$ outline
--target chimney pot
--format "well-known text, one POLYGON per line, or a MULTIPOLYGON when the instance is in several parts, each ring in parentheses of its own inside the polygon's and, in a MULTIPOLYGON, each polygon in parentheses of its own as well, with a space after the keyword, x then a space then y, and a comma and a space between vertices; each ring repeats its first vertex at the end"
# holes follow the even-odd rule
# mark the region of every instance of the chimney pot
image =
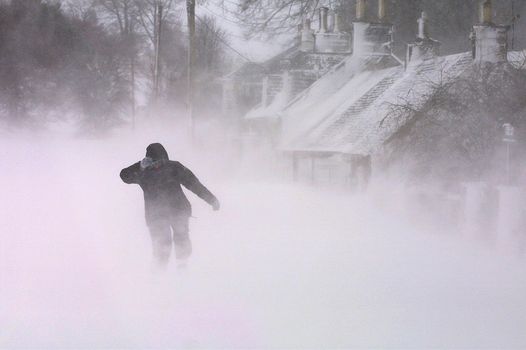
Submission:
POLYGON ((366 12, 366 0, 357 0, 356 3, 356 20, 359 21, 363 21, 365 20, 366 12))
POLYGON ((319 11, 320 17, 320 25, 319 32, 322 33, 326 33, 328 30, 328 13, 329 9, 326 7, 321 7, 319 11))
POLYGON ((303 29, 308 30, 312 29, 311 28, 311 20, 309 19, 305 19, 303 25, 303 29))
POLYGON ((483 24, 492 24, 492 16, 493 18, 492 10, 493 12, 492 5, 492 1, 490 0, 485 0, 481 2, 480 9, 480 23, 483 24))
POLYGON ((341 32, 340 23, 341 23, 341 19, 340 14, 336 13, 335 12, 334 19, 334 32, 337 33, 341 32))
POLYGON ((300 46, 300 50, 303 52, 311 52, 314 50, 315 42, 314 33, 312 29, 311 28, 311 20, 309 19, 305 19, 303 23, 303 29, 301 32, 300 46))
POLYGON ((421 16, 418 20, 418 38, 421 39, 428 39, 429 37, 429 35, 427 23, 427 14, 424 12, 422 12, 421 16))
POLYGON ((386 10, 386 1, 384 0, 379 0, 378 3, 378 19, 380 22, 384 22, 386 18, 387 11, 386 10))
POLYGON ((328 30, 329 32, 333 32, 335 28, 335 12, 332 10, 329 11, 328 20, 328 30))

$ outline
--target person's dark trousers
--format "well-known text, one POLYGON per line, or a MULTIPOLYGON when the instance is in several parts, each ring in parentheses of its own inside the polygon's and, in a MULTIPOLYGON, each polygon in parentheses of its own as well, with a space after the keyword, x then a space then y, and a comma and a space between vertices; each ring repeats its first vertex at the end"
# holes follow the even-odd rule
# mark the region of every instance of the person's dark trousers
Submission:
POLYGON ((173 242, 175 249, 176 259, 181 260, 187 259, 192 254, 192 246, 189 237, 189 218, 184 216, 178 216, 168 219, 157 220, 149 223, 148 226, 151 234, 153 254, 157 262, 162 266, 167 264, 171 255, 172 243, 173 242))

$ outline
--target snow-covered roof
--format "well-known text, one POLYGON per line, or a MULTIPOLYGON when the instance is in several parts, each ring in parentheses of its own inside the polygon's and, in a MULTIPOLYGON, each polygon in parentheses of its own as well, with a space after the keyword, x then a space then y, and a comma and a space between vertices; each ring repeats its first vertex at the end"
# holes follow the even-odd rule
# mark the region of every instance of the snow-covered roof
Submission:
POLYGON ((296 56, 301 53, 299 50, 299 45, 295 45, 291 47, 276 55, 269 59, 262 62, 246 62, 240 66, 235 69, 231 72, 224 76, 224 79, 232 79, 238 77, 244 78, 248 75, 255 73, 266 73, 272 70, 273 66, 277 65, 281 60, 288 59, 292 59, 296 56))
MULTIPOLYGON (((341 67, 320 79, 302 98, 295 101, 281 114, 283 127, 282 132, 281 149, 291 151, 329 152, 362 155, 372 154, 413 117, 409 114, 402 116, 392 114, 393 105, 408 105, 417 110, 431 97, 435 86, 456 79, 469 68, 473 66, 473 59, 471 53, 462 53, 410 63, 406 70, 400 66, 374 70, 363 70, 357 61, 351 57, 342 71, 341 67)), ((509 53, 509 61, 517 67, 525 62, 525 51, 509 53)))
POLYGON ((382 73, 398 69, 395 62, 383 56, 372 56, 365 60, 356 56, 351 56, 324 76, 290 103, 280 114, 282 122, 282 141, 284 145, 291 144, 296 140, 336 113, 341 106, 354 102, 366 91, 378 83, 382 78, 382 73), (383 69, 377 70, 378 66, 383 69))
MULTIPOLYGON (((365 59, 354 56, 349 56, 333 67, 320 79, 310 86, 299 93, 290 100, 290 96, 285 90, 278 93, 269 105, 265 106, 259 105, 245 115, 245 119, 249 120, 254 119, 263 119, 274 120, 280 118, 283 114, 292 115, 302 114, 300 110, 305 109, 309 110, 314 107, 319 109, 320 105, 320 100, 337 92, 343 85, 360 72, 367 71, 380 67, 384 68, 398 65, 398 63, 393 57, 384 55, 374 55, 365 59), (316 106, 311 106, 309 102, 314 102, 316 106), (300 111, 294 109, 299 106, 300 111)), ((308 120, 302 120, 293 128, 298 132, 299 127, 304 127, 308 125, 308 120)), ((327 105, 326 101, 321 101, 323 105, 327 105)), ((316 113, 319 118, 323 113, 316 113)))
POLYGON ((268 106, 264 106, 260 104, 248 112, 244 117, 245 120, 266 119, 273 119, 278 120, 278 113, 285 108, 288 102, 288 95, 285 89, 282 89, 274 98, 268 106))
POLYGON ((312 52, 304 52, 300 50, 300 46, 297 44, 292 46, 280 53, 262 62, 246 62, 228 74, 224 76, 224 79, 230 79, 238 77, 243 78, 254 73, 264 73, 266 74, 280 72, 283 68, 284 63, 288 68, 293 69, 303 66, 310 56, 316 55, 317 56, 324 55, 328 57, 331 56, 347 56, 347 54, 320 54, 312 52))

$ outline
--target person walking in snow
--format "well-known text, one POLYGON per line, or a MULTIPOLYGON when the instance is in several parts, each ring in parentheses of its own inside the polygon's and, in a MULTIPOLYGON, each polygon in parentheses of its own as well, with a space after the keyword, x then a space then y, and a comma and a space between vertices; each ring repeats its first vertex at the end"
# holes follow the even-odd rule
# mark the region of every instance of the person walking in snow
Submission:
POLYGON ((127 184, 138 184, 144 192, 146 222, 151 235, 154 257, 161 266, 165 266, 169 260, 174 242, 176 258, 179 261, 184 261, 192 254, 192 246, 189 237, 189 219, 192 214, 191 205, 182 190, 181 185, 185 187, 212 206, 215 211, 219 210, 220 204, 218 200, 198 179, 193 173, 179 162, 170 160, 164 147, 159 143, 149 144, 146 150, 146 158, 120 171, 120 178, 127 184))

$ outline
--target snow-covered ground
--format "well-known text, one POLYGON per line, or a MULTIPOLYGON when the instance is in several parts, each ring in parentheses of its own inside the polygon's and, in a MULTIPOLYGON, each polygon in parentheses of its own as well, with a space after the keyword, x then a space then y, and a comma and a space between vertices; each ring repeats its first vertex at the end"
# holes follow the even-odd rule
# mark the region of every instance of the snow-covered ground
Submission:
POLYGON ((428 233, 388 209, 381 197, 370 195, 355 196, 280 182, 252 182, 239 179, 224 153, 194 154, 170 138, 124 137, 119 139, 68 141, 65 137, 1 136, 2 171, 0 213, 0 348, 34 347, 41 348, 169 348, 387 348, 526 348, 526 259, 500 255, 489 247, 451 232, 428 233), (138 187, 123 184, 117 175, 120 169, 141 158, 149 141, 164 141, 170 154, 191 168, 221 199, 223 208, 217 213, 191 195, 196 218, 190 223, 195 252, 187 269, 176 269, 173 265, 165 272, 152 271, 149 238, 143 217, 142 193, 138 187))

